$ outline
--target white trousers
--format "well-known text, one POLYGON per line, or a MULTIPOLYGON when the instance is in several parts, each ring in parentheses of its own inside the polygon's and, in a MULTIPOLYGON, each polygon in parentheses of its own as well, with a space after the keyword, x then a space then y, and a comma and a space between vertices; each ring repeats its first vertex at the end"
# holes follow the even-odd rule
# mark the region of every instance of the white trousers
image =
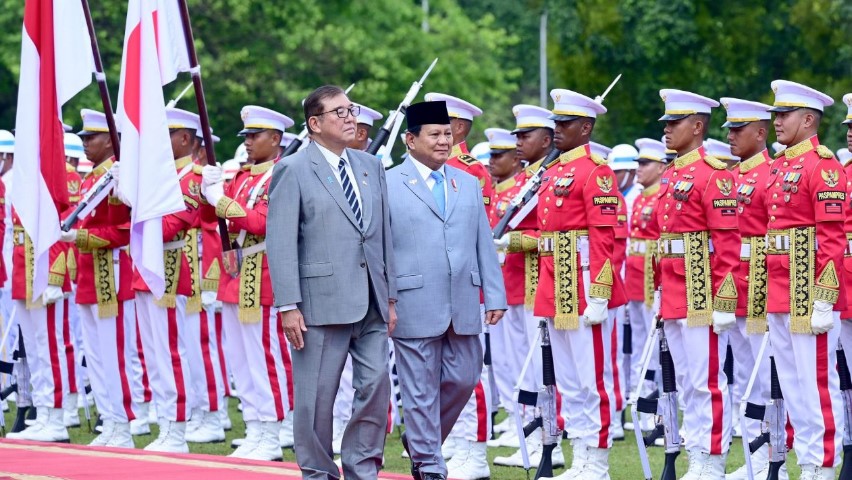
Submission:
POLYGON ((187 341, 187 330, 185 320, 185 311, 186 297, 177 295, 176 308, 166 308, 158 306, 154 296, 149 292, 136 292, 137 317, 144 351, 146 368, 158 416, 172 422, 183 422, 188 421, 187 389, 191 384, 191 380, 186 347, 187 341))
POLYGON ((131 391, 130 366, 133 359, 137 357, 135 308, 133 299, 120 303, 118 317, 98 318, 98 304, 78 305, 84 346, 87 353, 87 367, 91 384, 100 415, 111 421, 125 423, 135 418, 133 410, 134 404, 131 391))
POLYGON ((38 306, 31 309, 26 309, 26 302, 22 300, 15 300, 18 319, 25 346, 27 359, 31 372, 33 407, 63 408, 63 395, 69 393, 69 382, 67 364, 64 352, 65 344, 63 322, 64 302, 60 301, 46 306, 38 306))
POLYGON ((683 431, 688 432, 686 436, 686 449, 716 455, 725 454, 728 450, 731 437, 731 408, 727 382, 723 367, 727 346, 727 332, 720 335, 714 334, 712 326, 702 327, 688 327, 686 319, 664 321, 664 331, 674 364, 679 389, 682 391, 683 404, 683 431))
MULTIPOLYGON (((496 328, 491 326, 492 362, 501 406, 510 414, 518 408, 524 408, 525 412, 525 419, 530 420, 532 416, 532 408, 526 408, 517 405, 514 396, 514 386, 518 382, 525 359, 531 347, 537 340, 539 331, 538 326, 538 317, 534 316, 531 310, 525 309, 524 305, 510 305, 496 328)), ((520 384, 522 389, 534 392, 538 390, 541 380, 541 356, 538 352, 534 352, 531 363, 520 384)))
MULTIPOLYGON (((746 330, 746 317, 737 317, 736 326, 729 331, 728 335, 734 358, 734 382, 732 387, 734 404, 731 410, 733 415, 739 415, 739 406, 756 363, 761 344, 764 335, 748 334, 746 330)), ((768 344, 763 357, 759 362, 758 373, 747 401, 759 405, 764 405, 769 402, 770 391, 769 386, 771 374, 770 369, 769 355, 770 349, 768 344)), ((750 441, 760 434, 761 421, 745 418, 745 426, 750 441)))
POLYGON ((548 318, 548 326, 553 353, 557 386, 561 396, 557 398, 557 408, 561 408, 564 426, 569 438, 583 445, 598 448, 610 448, 612 444, 611 425, 615 411, 611 342, 615 310, 613 309, 604 323, 587 327, 581 318, 579 328, 575 330, 556 330, 552 318, 548 318))
POLYGON ((834 467, 840 464, 841 434, 843 426, 843 409, 836 366, 836 349, 841 333, 839 312, 835 312, 835 327, 823 335, 794 334, 789 331, 790 314, 768 314, 769 330, 778 377, 789 419, 794 431, 793 447, 800 465, 817 465, 823 467, 834 467))
MULTIPOLYGON (((610 346, 613 383, 613 408, 615 413, 619 414, 625 407, 626 397, 629 393, 625 387, 625 383, 623 363, 623 326, 626 320, 626 310, 625 305, 608 311, 612 319, 610 346)), ((620 416, 612 421, 621 421, 620 416)))
POLYGON ((224 302, 222 312, 224 333, 227 338, 226 347, 229 351, 226 355, 233 361, 231 365, 235 383, 243 408, 243 417, 245 421, 258 421, 267 422, 282 421, 292 408, 292 400, 289 394, 290 390, 287 373, 284 366, 284 358, 290 358, 277 312, 269 306, 263 306, 262 321, 254 323, 241 323, 238 318, 238 305, 224 302))
POLYGON ((222 374, 216 330, 215 309, 206 310, 186 315, 188 365, 190 369, 192 384, 188 392, 189 396, 188 402, 191 409, 197 408, 207 412, 215 412, 219 411, 224 393, 224 379, 222 374))

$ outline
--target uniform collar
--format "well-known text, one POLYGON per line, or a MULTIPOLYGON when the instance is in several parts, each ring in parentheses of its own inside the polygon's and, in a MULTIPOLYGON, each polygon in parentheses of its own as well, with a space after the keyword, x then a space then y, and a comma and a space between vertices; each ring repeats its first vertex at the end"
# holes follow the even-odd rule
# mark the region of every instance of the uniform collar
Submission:
POLYGON ((792 159, 800 156, 812 150, 816 149, 819 145, 819 141, 816 135, 802 141, 795 145, 788 147, 784 152, 785 157, 788 159, 792 159))
POLYGON ((175 160, 175 165, 177 170, 181 170, 188 165, 192 163, 192 159, 191 155, 189 155, 176 159, 175 160))
POLYGON ((676 158, 673 163, 675 169, 679 169, 687 166, 700 160, 704 158, 705 154, 704 146, 699 146, 699 147, 683 155, 676 158))
POLYGON ((654 195, 659 192, 660 187, 660 183, 659 182, 655 184, 642 190, 642 195, 647 197, 650 196, 654 195))
POLYGON ((561 164, 566 164, 577 159, 585 157, 590 155, 591 153, 589 144, 585 144, 568 151, 560 155, 559 160, 561 164))
POLYGON ((276 162, 274 160, 270 160, 257 164, 253 164, 250 169, 252 175, 257 175, 266 173, 268 170, 274 166, 276 162))
POLYGON ((69 163, 66 163, 66 172, 69 173, 76 172, 76 170, 74 166, 69 163))
POLYGON ((769 162, 770 158, 767 149, 765 149, 760 152, 756 154, 748 159, 739 163, 739 169, 740 173, 746 173, 760 165, 765 162, 769 162))
POLYGON ((112 156, 101 163, 97 166, 93 168, 93 170, 86 175, 87 177, 92 176, 100 176, 106 173, 111 168, 114 163, 114 156, 112 156))
POLYGON ((466 143, 466 141, 463 141, 453 146, 450 153, 450 158, 457 157, 463 155, 468 155, 469 153, 466 143))
POLYGON ((530 177, 535 174, 535 173, 540 167, 544 159, 544 157, 541 158, 541 159, 525 168, 525 172, 528 178, 529 177, 530 177))
POLYGON ((512 188, 517 183, 514 176, 507 179, 496 184, 495 189, 495 193, 502 193, 512 188))

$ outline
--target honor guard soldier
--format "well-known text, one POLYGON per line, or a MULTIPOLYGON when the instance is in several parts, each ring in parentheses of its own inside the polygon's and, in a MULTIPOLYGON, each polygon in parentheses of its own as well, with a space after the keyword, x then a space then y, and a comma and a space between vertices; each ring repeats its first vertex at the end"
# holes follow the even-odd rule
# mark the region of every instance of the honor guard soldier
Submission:
POLYGON ((370 144, 371 143, 370 132, 375 122, 382 119, 383 115, 377 111, 363 105, 360 105, 360 112, 357 118, 356 136, 352 143, 349 146, 349 148, 365 151, 370 144))
POLYGON ((555 89, 550 92, 555 104, 550 118, 555 121, 555 146, 563 153, 543 176, 537 207, 540 234, 539 251, 539 276, 534 313, 547 319, 555 358, 568 356, 567 361, 557 361, 556 378, 562 397, 564 422, 574 450, 572 467, 558 478, 603 479, 608 477, 608 456, 612 443, 611 427, 614 405, 611 353, 611 320, 608 308, 615 284, 614 260, 615 240, 614 235, 619 200, 615 175, 604 158, 592 154, 589 142, 597 116, 607 112, 603 105, 584 95, 566 89, 555 89))
POLYGON ((134 274, 133 287, 136 292, 136 307, 140 333, 158 416, 159 435, 145 450, 178 453, 188 453, 185 437, 190 408, 198 392, 188 391, 192 386, 191 372, 186 353, 190 337, 186 317, 187 300, 192 294, 191 272, 188 260, 184 252, 187 231, 195 224, 200 204, 200 194, 197 176, 192 173, 192 149, 199 123, 198 115, 175 108, 167 108, 166 113, 177 174, 186 210, 162 217, 163 253, 165 272, 165 292, 160 299, 156 299, 138 271, 134 274))
MULTIPOLYGON (((129 374, 131 364, 137 357, 137 328, 132 279, 131 261, 128 254, 130 211, 119 199, 110 195, 78 222, 73 229, 63 233, 63 240, 70 242, 76 273, 76 300, 80 321, 88 375, 103 424, 102 432, 89 445, 133 448, 130 424, 142 412, 138 403, 134 403, 133 394, 134 381, 129 374)), ((95 168, 83 178, 78 194, 82 197, 89 195, 115 163, 114 151, 104 113, 85 109, 81 113, 84 128, 78 134, 82 139, 85 156, 93 162, 95 168)))
POLYGON ((767 183, 768 231, 768 323, 779 381, 795 436, 793 444, 802 471, 801 480, 834 479, 834 468, 840 460, 842 411, 835 351, 839 336, 839 312, 847 308, 842 263, 848 244, 843 229, 847 205, 846 176, 830 150, 820 144, 816 133, 825 108, 834 102, 830 97, 804 85, 777 79, 772 85, 776 103, 769 110, 776 113, 774 124, 778 141, 788 147, 773 163, 767 183))
POLYGON ((639 154, 635 147, 628 144, 619 144, 612 148, 606 157, 617 178, 619 191, 625 197, 627 210, 632 212, 632 207, 642 190, 641 185, 637 184, 636 179, 636 174, 638 166, 636 160, 639 154))
POLYGON ((471 156, 466 143, 473 122, 473 118, 482 114, 482 110, 469 102, 452 96, 440 93, 428 93, 424 97, 425 101, 445 101, 450 118, 453 135, 453 144, 448 165, 455 167, 478 178, 483 192, 483 201, 486 209, 490 208, 493 186, 490 175, 486 167, 471 156))
MULTIPOLYGON (((513 382, 517 382, 526 356, 539 334, 538 322, 533 313, 539 274, 539 254, 538 249, 539 227, 537 208, 533 208, 512 231, 500 239, 495 239, 496 246, 507 251, 504 270, 509 308, 503 320, 504 337, 503 352, 511 368, 510 373, 513 382), (518 272, 508 275, 509 270, 518 272)), ((520 104, 513 107, 516 125, 512 133, 516 135, 517 155, 529 164, 514 179, 514 185, 506 191, 496 206, 497 216, 502 217, 508 205, 542 166, 545 159, 553 148, 554 122, 550 117, 552 111, 533 105, 520 104)), ((520 387, 529 391, 538 391, 541 379, 541 356, 535 354, 520 387)), ((506 431, 496 440, 489 442, 489 446, 508 446, 516 448, 520 447, 514 419, 510 419, 506 431)), ((538 464, 542 454, 541 435, 533 434, 526 439, 531 464, 538 464)), ((495 465, 523 467, 522 453, 519 449, 509 456, 499 456, 494 459, 495 465)), ((520 414, 525 422, 533 420, 534 409, 517 406, 513 395, 511 396, 512 408, 520 414)), ((554 467, 564 465, 564 455, 558 443, 551 456, 554 467)), ((557 357, 562 352, 554 351, 557 357)))
MULTIPOLYGON (((728 97, 719 99, 727 112, 727 120, 722 126, 730 130, 727 137, 729 144, 729 156, 740 161, 731 169, 735 182, 738 207, 738 222, 741 238, 740 263, 739 272, 734 276, 738 294, 736 314, 738 323, 729 332, 729 340, 735 360, 734 373, 735 377, 733 397, 736 401, 742 398, 756 363, 760 362, 760 369, 747 401, 761 406, 768 402, 770 373, 768 355, 761 359, 757 358, 763 336, 767 330, 766 311, 767 272, 766 261, 766 237, 769 215, 766 206, 766 185, 773 160, 767 149, 767 141, 770 125, 769 106, 761 103, 728 97)), ((755 478, 764 478, 768 470, 768 445, 764 445, 750 456, 755 478)), ((756 439, 761 433, 761 422, 746 418, 744 425, 740 425, 740 429, 746 429, 748 439, 756 439)), ((748 480, 747 468, 744 464, 740 469, 727 476, 726 480, 748 480)))
MULTIPOLYGON (((624 371, 630 370, 630 384, 624 387, 632 393, 640 383, 645 387, 644 393, 656 390, 654 376, 659 364, 657 355, 652 354, 645 378, 639 378, 642 367, 640 354, 649 335, 649 329, 654 327, 654 318, 659 307, 655 299, 659 300, 656 290, 655 270, 660 232, 656 219, 657 195, 660 189, 660 181, 666 168, 665 153, 665 145, 660 141, 648 138, 642 138, 635 141, 638 151, 636 180, 642 189, 631 210, 629 228, 629 245, 625 271, 625 284, 628 301, 628 317, 631 327, 631 339, 625 338, 623 342, 630 342, 633 353, 630 358, 630 365, 622 364, 624 371)), ((639 414, 640 423, 639 430, 644 431, 653 429, 653 416, 646 414, 639 414)), ((631 422, 625 425, 625 429, 633 429, 637 427, 631 422)))
POLYGON ((736 325, 735 313, 737 293, 734 277, 739 268, 740 238, 738 230, 736 190, 734 180, 725 163, 708 155, 702 144, 707 131, 711 108, 718 106, 717 101, 689 92, 665 89, 659 92, 665 104, 665 113, 659 120, 666 123, 664 130, 667 147, 677 151, 678 156, 662 178, 656 215, 661 231, 659 250, 662 294, 660 315, 664 321, 664 331, 685 401, 683 419, 689 465, 685 478, 700 480, 721 478, 725 471, 725 461, 731 437, 731 408, 723 366, 727 345, 727 330, 736 325))
POLYGON ((259 460, 280 460, 282 456, 279 439, 282 421, 293 406, 283 358, 289 356, 274 304, 266 252, 266 224, 269 186, 274 165, 280 156, 281 133, 295 123, 283 114, 259 106, 246 106, 240 112, 245 126, 238 134, 245 136, 246 147, 252 166, 241 182, 232 182, 225 192, 221 177, 221 169, 217 166, 206 166, 203 170, 205 199, 215 207, 216 216, 229 220, 230 238, 237 248, 226 253, 223 262, 224 275, 220 277, 218 297, 223 303, 223 321, 229 357, 233 360, 232 370, 242 403, 247 437, 231 456, 259 460))

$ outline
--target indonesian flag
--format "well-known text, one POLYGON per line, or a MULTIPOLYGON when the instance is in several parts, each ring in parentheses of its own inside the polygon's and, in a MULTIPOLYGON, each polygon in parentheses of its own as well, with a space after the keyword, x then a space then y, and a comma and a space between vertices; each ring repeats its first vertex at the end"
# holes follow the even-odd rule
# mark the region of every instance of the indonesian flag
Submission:
POLYGON ((94 66, 89 35, 81 3, 67 0, 26 0, 22 35, 21 64, 16 121, 16 158, 10 200, 34 246, 33 302, 39 297, 47 286, 49 248, 60 239, 59 211, 68 206, 63 128, 60 119, 60 107, 90 83, 94 66))
POLYGON ((170 142, 162 85, 174 80, 178 72, 190 68, 176 2, 172 0, 129 0, 119 93, 117 119, 122 136, 120 190, 132 205, 130 252, 136 268, 156 298, 162 297, 165 288, 163 254, 162 217, 185 209, 170 142))

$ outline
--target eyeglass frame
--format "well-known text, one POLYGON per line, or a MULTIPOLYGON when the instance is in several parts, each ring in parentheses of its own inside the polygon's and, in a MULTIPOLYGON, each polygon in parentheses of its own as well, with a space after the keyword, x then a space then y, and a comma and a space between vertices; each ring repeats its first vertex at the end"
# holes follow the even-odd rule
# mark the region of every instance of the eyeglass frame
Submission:
POLYGON ((344 119, 348 117, 350 113, 354 117, 360 116, 361 107, 358 105, 352 105, 348 108, 344 107, 338 107, 334 109, 316 114, 311 116, 317 117, 329 113, 333 112, 337 114, 338 118, 344 119), (341 115, 342 112, 339 111, 342 109, 348 114, 344 115, 341 115))

